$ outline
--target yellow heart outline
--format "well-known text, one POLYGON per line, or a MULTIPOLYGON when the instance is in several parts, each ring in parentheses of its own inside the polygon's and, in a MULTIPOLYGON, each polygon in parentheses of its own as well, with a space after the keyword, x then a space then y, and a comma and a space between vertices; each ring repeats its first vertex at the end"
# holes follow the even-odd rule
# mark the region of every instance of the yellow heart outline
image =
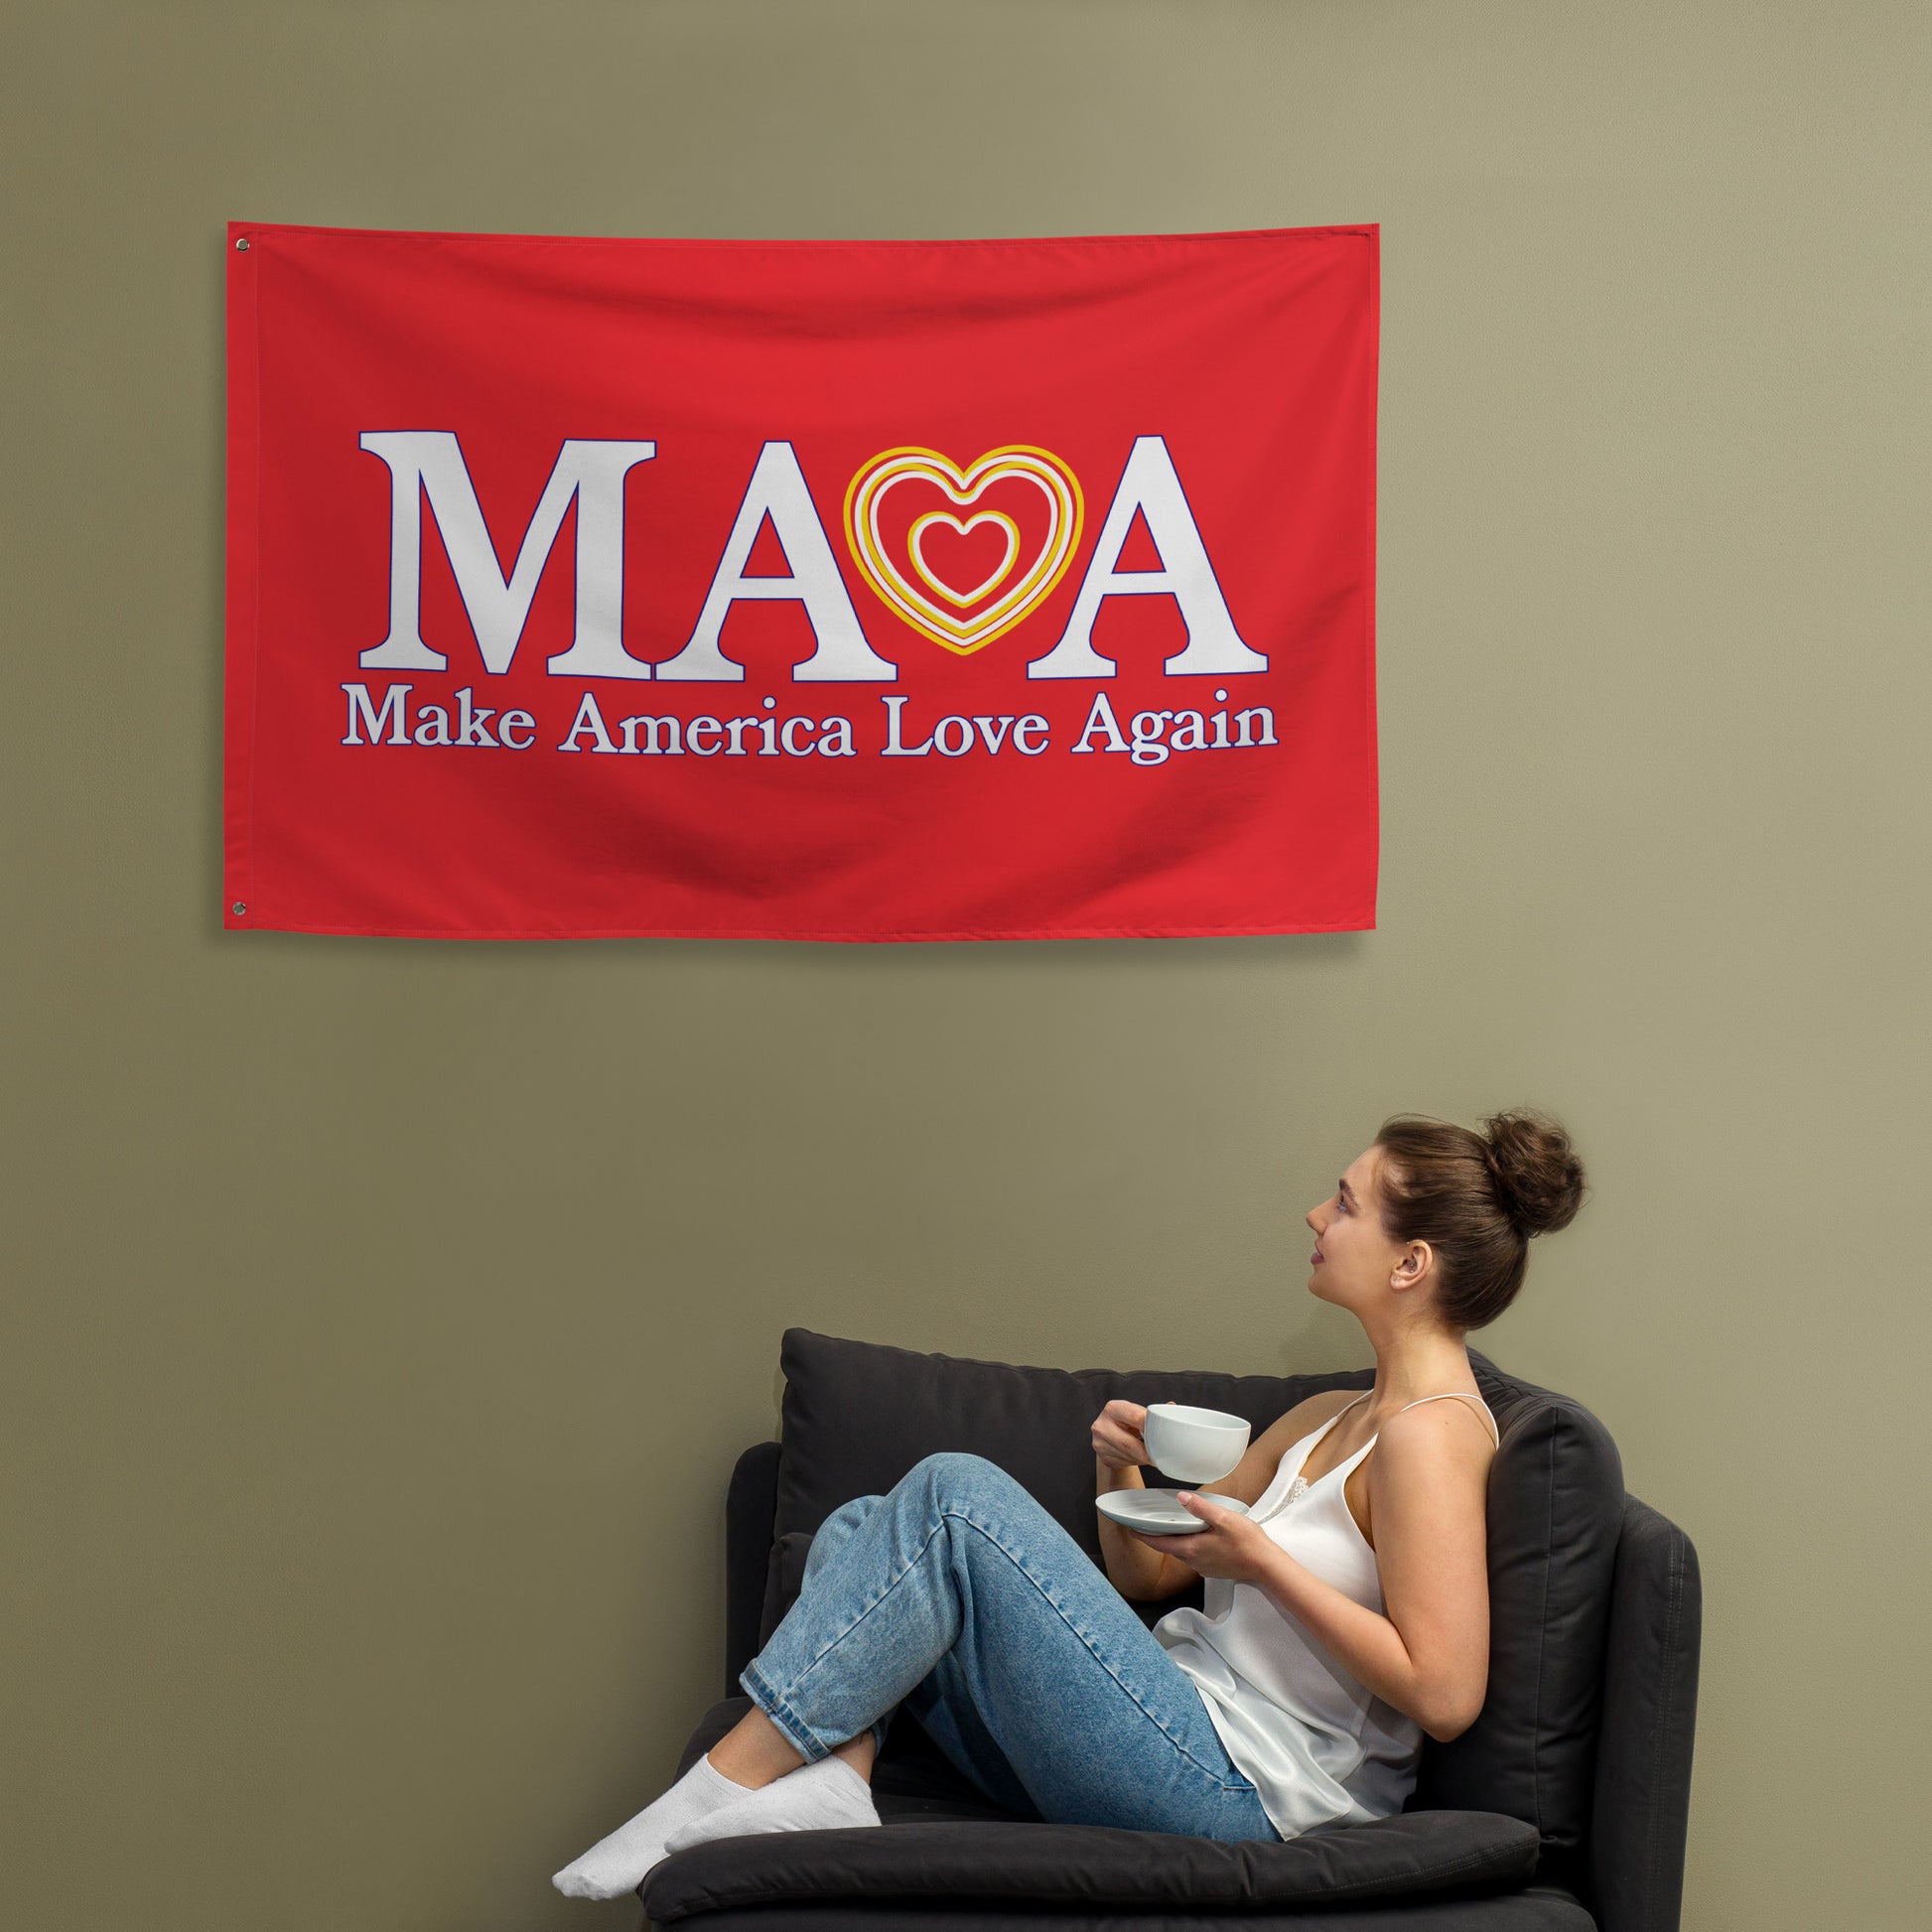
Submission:
MULTIPOLYGON (((986 452, 963 472, 940 452, 921 446, 903 446, 876 454, 853 475, 844 503, 847 538, 859 568, 880 598, 915 630, 958 654, 969 654, 1019 624, 1052 591, 1070 562, 1083 522, 1083 500, 1076 476, 1058 457, 1037 446, 1012 445, 986 452), (1047 497, 1049 530, 1037 558, 1013 587, 973 620, 965 621, 940 609, 911 584, 887 553, 879 529, 879 505, 889 488, 915 477, 936 484, 960 509, 969 507, 989 483, 1011 476, 1031 482, 1047 497)), ((933 588, 962 607, 967 602, 936 581, 914 554, 912 564, 933 588)))

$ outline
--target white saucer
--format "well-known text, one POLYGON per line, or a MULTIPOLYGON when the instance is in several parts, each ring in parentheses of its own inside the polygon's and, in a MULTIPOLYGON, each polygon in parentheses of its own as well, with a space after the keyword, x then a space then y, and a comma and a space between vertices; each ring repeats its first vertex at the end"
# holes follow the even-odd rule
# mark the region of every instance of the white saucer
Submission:
MULTIPOLYGON (((1149 1535, 1197 1533, 1208 1526, 1178 1503, 1175 1490, 1159 1488, 1109 1491, 1096 1496, 1096 1506, 1103 1515, 1124 1526, 1149 1535)), ((1204 1493, 1202 1501, 1245 1516, 1250 1506, 1236 1498, 1204 1493)))

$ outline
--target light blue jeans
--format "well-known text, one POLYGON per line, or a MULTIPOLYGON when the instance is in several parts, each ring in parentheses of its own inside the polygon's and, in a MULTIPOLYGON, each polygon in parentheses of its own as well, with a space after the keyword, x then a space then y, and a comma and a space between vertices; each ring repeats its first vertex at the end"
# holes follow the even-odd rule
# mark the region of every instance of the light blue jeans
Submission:
POLYGON ((1069 1534, 1013 1477, 977 1455, 948 1453, 925 1457, 888 1495, 858 1498, 830 1516, 812 1542, 800 1596, 739 1681, 809 1762, 887 1719, 902 1701, 950 1761, 991 1799, 1022 1817, 1168 1832, 1231 1841, 1279 1839, 1250 1781, 1232 1765, 1196 1689, 1069 1534))

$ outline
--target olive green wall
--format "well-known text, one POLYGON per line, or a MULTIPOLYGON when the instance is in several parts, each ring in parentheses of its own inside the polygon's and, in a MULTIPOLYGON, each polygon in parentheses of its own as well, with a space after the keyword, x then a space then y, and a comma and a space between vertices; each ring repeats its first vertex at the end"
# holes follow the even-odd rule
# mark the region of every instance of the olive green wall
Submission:
POLYGON ((636 1906, 562 1902, 547 1874, 652 1793, 720 1674, 721 1496, 733 1454, 773 1428, 776 1340, 786 1323, 1020 1361, 1291 1370, 1365 1360, 1352 1324, 1306 1298, 1299 1214, 1396 1107, 1463 1116, 1526 1098, 1565 1116, 1592 1166, 1594 1202, 1537 1255, 1526 1299, 1478 1345, 1595 1408, 1621 1444, 1629 1484, 1696 1538, 1709 1598, 1686 1926, 1698 1932, 1904 1928, 1927 1817, 1922 1458, 1925 1441, 1926 604, 1927 10, 1905 5, 1099 4, 1092 0, 480 6, 334 4, 10 8, 4 58, 6 680, 5 1603, 1 1917, 23 1928, 484 1932, 632 1924, 636 1906), (1380 652, 1385 845, 1379 931, 1300 940, 874 948, 661 943, 461 946, 218 931, 222 224, 227 217, 387 227, 725 236, 940 236, 1384 223, 1380 652))

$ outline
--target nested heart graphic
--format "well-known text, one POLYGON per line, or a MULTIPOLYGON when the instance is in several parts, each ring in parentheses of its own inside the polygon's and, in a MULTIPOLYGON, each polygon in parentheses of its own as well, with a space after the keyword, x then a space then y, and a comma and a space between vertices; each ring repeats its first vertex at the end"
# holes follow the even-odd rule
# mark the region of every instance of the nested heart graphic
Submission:
MULTIPOLYGON (((988 452, 963 471, 936 450, 910 446, 883 452, 862 466, 848 486, 845 509, 848 540, 859 567, 882 600, 923 635, 960 654, 971 653, 1017 625, 1050 593, 1068 565, 1080 532, 1084 505, 1077 480, 1067 466, 1048 451, 1032 446, 1008 446, 988 452), (1042 513, 1029 513, 1025 521, 1042 533, 1029 540, 1015 515, 989 506, 965 518, 949 509, 925 509, 901 529, 898 516, 882 513, 889 492, 937 490, 959 510, 970 510, 986 491, 1010 479, 1039 492, 1042 513), (1005 554, 998 568, 967 592, 959 589, 926 558, 925 541, 936 527, 966 540, 977 529, 989 525, 1003 534, 1005 554)), ((906 507, 902 496, 893 504, 897 512, 906 507)), ((1020 507, 1009 491, 1009 510, 1020 507)))

